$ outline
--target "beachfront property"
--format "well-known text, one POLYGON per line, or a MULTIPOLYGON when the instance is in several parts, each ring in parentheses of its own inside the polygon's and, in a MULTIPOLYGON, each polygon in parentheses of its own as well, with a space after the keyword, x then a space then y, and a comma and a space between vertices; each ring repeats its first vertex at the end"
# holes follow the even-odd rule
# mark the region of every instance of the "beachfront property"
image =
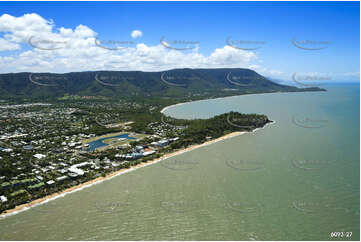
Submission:
POLYGON ((50 180, 45 183, 50 186, 54 184, 56 182, 54 180, 50 180))
POLYGON ((6 200, 8 200, 6 196, 1 195, 0 198, 0 202, 4 203, 8 201, 6 200))
POLYGON ((68 170, 70 173, 68 174, 72 177, 80 176, 84 175, 85 172, 81 169, 79 169, 79 167, 83 167, 88 165, 91 163, 87 162, 83 162, 83 163, 76 164, 70 167, 68 170))
POLYGON ((143 152, 142 155, 145 156, 151 155, 157 152, 153 150, 151 150, 149 151, 143 152))
POLYGON ((168 146, 171 142, 177 141, 180 138, 176 137, 175 138, 165 139, 164 139, 157 141, 152 142, 149 144, 143 146, 139 146, 141 145, 135 147, 134 152, 130 153, 122 154, 116 154, 115 157, 120 158, 122 158, 126 160, 133 160, 138 159, 142 157, 148 156, 156 153, 158 149, 168 146), (153 146, 154 147, 153 149, 149 148, 149 146, 153 146))
MULTIPOLYGON (((105 173, 127 167, 126 163, 131 160, 133 161, 139 159, 152 156, 178 138, 167 138, 163 135, 126 132, 109 133, 105 135, 99 136, 95 134, 84 134, 81 132, 75 132, 71 135, 59 135, 59 131, 55 132, 51 127, 45 125, 41 127, 41 132, 36 131, 36 125, 29 125, 26 129, 20 128, 13 132, 6 132, 6 128, 2 128, 7 137, 15 138, 12 140, 6 140, 6 146, 1 145, 0 154, 0 160, 4 158, 12 160, 12 157, 20 157, 11 163, 17 170, 27 170, 30 172, 25 172, 12 176, 4 176, 0 177, 0 194, 7 198, 7 204, 16 204, 20 201, 25 201, 39 196, 40 192, 51 193, 100 176, 105 173), (104 139, 106 144, 120 152, 109 157, 99 159, 97 153, 90 150, 91 145, 88 142, 104 139), (21 140, 22 135, 19 135, 27 133, 32 140, 21 140), (90 155, 95 157, 84 162, 84 158, 90 155), (46 137, 39 136, 40 132, 46 137), (131 141, 136 143, 136 145, 132 145, 131 141), (21 156, 22 152, 27 155, 21 156), (147 143, 143 140, 147 138, 147 143)), ((49 118, 43 113, 33 113, 27 117, 44 123, 57 124, 53 118, 49 118)), ((46 115, 56 116, 52 111, 46 115)), ((162 133, 166 133, 166 129, 162 129, 162 133)), ((60 111, 64 114, 67 111, 60 111)), ((100 149, 101 152, 106 149, 100 149)))
POLYGON ((142 157, 143 156, 142 153, 136 152, 132 153, 130 155, 126 155, 126 159, 137 159, 142 157))
POLYGON ((152 142, 151 145, 160 147, 164 147, 168 145, 168 140, 159 140, 161 141, 152 142))
POLYGON ((64 180, 68 179, 68 176, 60 176, 62 177, 57 177, 55 180, 58 182, 64 181, 64 180))
POLYGON ((176 138, 164 139, 160 140, 156 142, 152 142, 151 145, 160 147, 164 147, 168 145, 169 145, 169 143, 179 140, 179 137, 174 137, 176 138))

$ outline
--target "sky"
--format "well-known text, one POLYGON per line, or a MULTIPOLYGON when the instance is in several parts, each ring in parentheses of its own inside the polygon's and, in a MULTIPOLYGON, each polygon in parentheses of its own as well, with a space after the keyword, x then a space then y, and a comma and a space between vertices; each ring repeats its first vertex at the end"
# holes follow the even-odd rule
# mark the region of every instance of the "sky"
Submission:
POLYGON ((330 80, 341 82, 360 82, 360 2, 132 2, 0 2, 0 73, 19 72, 54 72, 58 73, 99 70, 119 70, 162 71, 177 68, 250 68, 267 77, 289 81, 295 78, 301 79, 330 80))

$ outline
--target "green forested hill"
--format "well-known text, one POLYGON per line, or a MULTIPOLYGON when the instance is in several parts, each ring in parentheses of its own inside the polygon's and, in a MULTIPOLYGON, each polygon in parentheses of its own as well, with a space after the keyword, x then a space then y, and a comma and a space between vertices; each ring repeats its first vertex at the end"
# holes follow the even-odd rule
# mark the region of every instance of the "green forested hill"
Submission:
POLYGON ((298 88, 290 86, 281 85, 271 81, 252 70, 248 69, 232 68, 225 69, 176 69, 163 72, 119 71, 96 71, 67 73, 63 74, 45 73, 18 73, 0 74, 0 99, 13 98, 55 98, 67 95, 94 96, 102 96, 118 98, 127 97, 127 98, 146 97, 161 97, 178 98, 202 96, 224 96, 250 93, 269 92, 287 92, 310 91, 319 91, 324 89, 314 88, 298 88))

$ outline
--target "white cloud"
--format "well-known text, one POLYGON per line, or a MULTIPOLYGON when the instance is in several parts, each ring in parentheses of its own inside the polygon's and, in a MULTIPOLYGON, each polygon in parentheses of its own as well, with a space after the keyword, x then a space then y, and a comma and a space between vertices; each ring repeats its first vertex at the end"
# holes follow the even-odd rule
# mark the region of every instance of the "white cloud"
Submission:
POLYGON ((48 21, 44 19, 40 16, 34 13, 30 14, 26 14, 20 17, 14 17, 7 14, 3 14, 0 18, 0 32, 3 32, 6 40, 18 43, 26 43, 31 36, 42 36, 51 35, 53 27, 52 21, 48 21))
POLYGON ((132 30, 131 37, 135 39, 135 38, 140 37, 142 37, 142 31, 138 30, 134 30, 133 32, 132 30))
MULTIPOLYGON (((270 77, 290 80, 293 73, 288 73, 263 67, 263 63, 254 52, 242 50, 226 46, 214 50, 207 56, 201 53, 198 45, 193 45, 194 49, 183 51, 167 48, 161 44, 151 46, 144 43, 121 44, 119 50, 110 50, 96 45, 97 32, 84 25, 80 24, 74 28, 56 27, 52 20, 47 20, 35 13, 16 17, 6 14, 0 15, 0 73, 17 72, 56 72, 61 73, 75 71, 102 70, 122 70, 161 71, 176 68, 250 68, 265 76, 270 77), (14 51, 9 53, 1 51, 14 51), (26 50, 21 49, 26 46, 26 50)), ((327 73, 336 78, 359 79, 359 72, 350 72, 348 73, 327 73)), ((130 36, 135 39, 142 36, 142 31, 134 30, 130 36)), ((311 73, 316 76, 322 73, 311 73)))
POLYGON ((20 45, 6 40, 2 38, 0 38, 0 51, 5 51, 16 50, 20 49, 20 45))
POLYGON ((257 72, 262 75, 267 76, 282 78, 285 73, 281 71, 273 69, 271 69, 254 64, 247 67, 257 72))
MULTIPOLYGON (((60 27, 56 29, 53 21, 46 20, 34 13, 18 17, 14 17, 7 14, 0 16, 0 35, 5 35, 0 40, 0 50, 17 50, 26 45, 31 48, 15 53, 10 56, 2 56, 0 51, 0 73, 29 71, 30 72, 61 72, 96 70, 129 70, 152 71, 160 71, 175 68, 220 68, 225 67, 244 68, 251 65, 253 61, 258 59, 254 52, 241 50, 226 46, 214 50, 211 54, 207 56, 199 52, 199 48, 186 51, 180 51, 167 48, 160 44, 151 46, 143 43, 125 45, 118 50, 111 50, 97 46, 95 42, 97 35, 95 31, 84 25, 78 25, 75 29, 60 27)), ((137 29, 131 33, 133 38, 140 37, 143 33, 137 29)))

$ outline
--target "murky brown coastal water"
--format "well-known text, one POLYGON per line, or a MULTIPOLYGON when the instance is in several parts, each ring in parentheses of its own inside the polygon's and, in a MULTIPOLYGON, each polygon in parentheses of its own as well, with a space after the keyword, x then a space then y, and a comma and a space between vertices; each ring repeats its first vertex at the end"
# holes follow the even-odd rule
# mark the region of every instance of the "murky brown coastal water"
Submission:
POLYGON ((0 220, 0 240, 7 240, 330 240, 330 232, 352 232, 352 237, 342 240, 359 240, 360 217, 359 210, 360 153, 359 86, 329 86, 327 92, 251 95, 196 102, 167 109, 166 113, 175 117, 190 118, 194 117, 203 118, 230 111, 264 113, 277 122, 257 132, 236 137, 180 155, 160 163, 145 167, 10 217, 0 220))

